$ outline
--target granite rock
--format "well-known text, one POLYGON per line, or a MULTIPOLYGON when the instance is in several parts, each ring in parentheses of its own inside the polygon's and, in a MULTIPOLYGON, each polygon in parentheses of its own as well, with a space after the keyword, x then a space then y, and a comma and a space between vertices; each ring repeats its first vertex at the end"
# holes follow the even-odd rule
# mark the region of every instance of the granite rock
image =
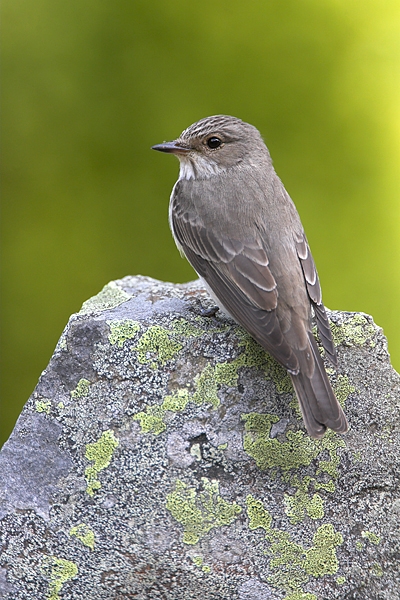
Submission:
POLYGON ((343 437, 330 432, 321 440, 312 440, 305 432, 288 375, 243 330, 219 312, 210 319, 199 315, 213 304, 199 281, 178 285, 138 276, 112 282, 70 318, 52 357, 0 455, 0 597, 6 600, 59 599, 273 600, 400 599, 399 557, 400 483, 400 377, 391 367, 385 338, 370 316, 358 313, 328 312, 339 360, 339 369, 328 374, 349 419, 350 431, 343 437))

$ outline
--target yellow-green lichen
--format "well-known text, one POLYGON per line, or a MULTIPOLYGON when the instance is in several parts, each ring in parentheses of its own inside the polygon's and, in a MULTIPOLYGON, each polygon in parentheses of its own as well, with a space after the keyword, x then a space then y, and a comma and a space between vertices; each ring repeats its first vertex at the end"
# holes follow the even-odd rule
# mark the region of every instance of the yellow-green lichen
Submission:
POLYGON ((379 563, 374 563, 371 568, 371 572, 373 576, 378 577, 382 577, 383 575, 383 569, 379 563))
POLYGON ((336 578, 336 581, 338 585, 342 585, 346 582, 346 578, 344 576, 340 576, 336 578))
POLYGON ((286 434, 287 442, 281 442, 275 438, 270 438, 271 425, 280 420, 276 415, 253 413, 248 413, 240 415, 245 422, 245 432, 243 446, 245 451, 254 458, 258 467, 263 470, 274 467, 278 467, 285 471, 309 465, 313 459, 315 459, 320 451, 314 440, 301 431, 296 432, 288 431, 286 434))
POLYGON ((328 430, 323 438, 314 442, 318 448, 320 453, 328 451, 330 460, 320 460, 318 465, 317 474, 326 473, 335 480, 338 476, 338 469, 340 462, 340 457, 337 452, 338 449, 347 447, 344 440, 337 434, 330 430, 328 430))
POLYGON ((246 499, 247 511, 248 516, 249 520, 249 528, 252 529, 263 528, 266 532, 270 530, 272 521, 272 517, 270 513, 264 508, 262 501, 255 498, 251 495, 248 495, 246 499))
POLYGON ((310 499, 308 491, 311 481, 313 481, 311 477, 305 477, 301 482, 297 477, 292 479, 291 484, 298 488, 294 495, 284 494, 285 512, 289 518, 292 524, 296 524, 304 520, 305 514, 314 520, 321 519, 324 515, 324 502, 320 495, 316 492, 310 499))
POLYGON ((183 411, 186 407, 190 399, 188 389, 181 389, 171 395, 167 395, 162 402, 161 409, 165 411, 178 412, 183 411))
POLYGON ((134 420, 138 420, 140 423, 141 431, 144 433, 152 433, 157 436, 166 430, 166 425, 163 419, 165 413, 159 405, 154 406, 148 406, 144 412, 143 411, 136 413, 133 417, 134 420))
POLYGON ((316 577, 320 577, 327 574, 334 574, 338 571, 339 565, 335 548, 343 543, 343 536, 339 533, 335 531, 332 524, 324 524, 319 527, 313 538, 313 547, 306 551, 306 559, 304 564, 304 568, 307 573, 316 577))
POLYGON ((87 445, 86 448, 85 456, 88 460, 93 461, 94 464, 85 469, 85 476, 87 483, 87 492, 90 496, 94 496, 94 491, 102 487, 98 477, 99 472, 107 467, 110 463, 114 450, 119 444, 112 430, 108 430, 103 432, 98 441, 87 445))
POLYGON ((320 577, 324 575, 336 573, 339 567, 336 555, 336 546, 340 545, 343 541, 341 534, 336 532, 331 524, 321 525, 313 537, 313 546, 308 549, 291 540, 288 532, 272 527, 272 517, 260 500, 255 499, 252 495, 247 495, 246 502, 250 529, 263 528, 265 532, 265 539, 270 543, 265 553, 271 556, 269 568, 272 572, 268 579, 273 586, 291 593, 305 593, 301 588, 308 582, 309 576, 320 577))
POLYGON ((184 318, 181 318, 174 321, 171 326, 171 330, 176 334, 185 337, 198 337, 204 334, 205 330, 197 327, 193 325, 184 318))
POLYGON ((177 412, 183 411, 190 399, 188 390, 184 389, 165 397, 161 405, 156 405, 148 406, 145 411, 142 411, 134 415, 133 419, 140 421, 141 429, 143 433, 153 433, 154 435, 158 435, 166 430, 166 424, 164 420, 166 411, 177 412))
POLYGON ((42 560, 41 570, 44 576, 49 579, 49 587, 47 597, 46 595, 47 600, 59 600, 60 596, 59 594, 64 584, 78 574, 78 567, 74 562, 53 556, 47 556, 42 560))
POLYGON ((219 398, 217 394, 218 388, 217 382, 215 376, 215 368, 210 365, 207 365, 201 374, 197 375, 195 379, 196 390, 191 399, 197 404, 210 404, 215 408, 219 406, 220 402, 219 398))
POLYGON ((164 365, 176 355, 182 348, 182 344, 171 337, 165 328, 158 326, 152 326, 141 336, 137 346, 131 349, 137 353, 138 361, 143 364, 150 363, 151 368, 158 368, 159 364, 164 365))
POLYGON ((368 531, 363 531, 362 530, 361 535, 364 539, 368 539, 371 543, 377 545, 380 543, 381 539, 381 537, 372 532, 368 531))
POLYGON ((356 541, 356 545, 355 543, 356 549, 357 551, 361 551, 363 548, 363 543, 360 541, 356 541))
POLYGON ((226 442, 224 443, 222 443, 218 445, 218 449, 220 450, 224 450, 227 449, 228 445, 228 443, 226 442))
POLYGON ((64 403, 61 401, 57 404, 57 408, 60 410, 64 409, 65 407, 64 403))
POLYGON ((92 550, 94 550, 95 540, 95 535, 93 530, 87 525, 83 523, 81 523, 71 528, 69 534, 77 538, 84 545, 88 547, 92 550))
POLYGON ((331 322, 330 324, 333 340, 336 346, 337 345, 343 344, 351 346, 357 345, 361 346, 366 344, 367 340, 370 347, 374 347, 375 343, 372 339, 377 331, 374 326, 368 322, 367 318, 360 314, 356 314, 348 319, 341 325, 337 325, 331 322))
POLYGON ((314 594, 310 593, 302 592, 296 592, 288 594, 284 598, 284 600, 318 600, 317 598, 314 594))
POLYGON ((336 383, 334 387, 335 396, 341 405, 343 407, 347 399, 350 394, 356 391, 356 388, 352 385, 350 383, 349 379, 347 375, 338 375, 336 383))
POLYGON ((224 500, 219 494, 219 485, 217 481, 210 481, 206 478, 202 478, 202 490, 198 491, 177 479, 174 491, 167 495, 166 507, 177 521, 182 524, 184 529, 183 538, 183 543, 194 545, 213 528, 231 524, 242 510, 240 506, 234 502, 230 503, 224 500))
POLYGON ((47 399, 42 399, 44 400, 37 400, 35 403, 35 410, 39 413, 45 413, 48 415, 50 414, 51 406, 51 401, 47 399))
POLYGON ((131 296, 125 292, 114 282, 110 282, 95 296, 84 302, 80 311, 79 314, 88 314, 102 312, 102 311, 114 308, 130 299, 131 296))
POLYGON ((89 380, 83 378, 81 379, 80 379, 75 389, 70 392, 71 397, 75 398, 79 398, 87 396, 89 394, 89 390, 91 383, 89 380))
POLYGON ((255 367, 263 370, 266 379, 272 380, 276 387, 278 393, 293 393, 293 389, 290 378, 286 370, 273 358, 252 338, 244 330, 240 328, 238 334, 241 339, 240 345, 244 347, 244 351, 235 361, 237 369, 242 366, 247 367, 255 367))
POLYGON ((109 340, 112 345, 116 345, 121 349, 126 341, 135 337, 136 333, 140 330, 140 323, 131 319, 126 319, 124 320, 118 320, 106 321, 110 328, 110 333, 108 337, 109 340))
POLYGON ((201 567, 202 571, 206 573, 209 573, 211 570, 209 566, 208 565, 204 565, 203 560, 204 559, 200 556, 196 556, 192 557, 192 559, 193 563, 198 567, 201 567))

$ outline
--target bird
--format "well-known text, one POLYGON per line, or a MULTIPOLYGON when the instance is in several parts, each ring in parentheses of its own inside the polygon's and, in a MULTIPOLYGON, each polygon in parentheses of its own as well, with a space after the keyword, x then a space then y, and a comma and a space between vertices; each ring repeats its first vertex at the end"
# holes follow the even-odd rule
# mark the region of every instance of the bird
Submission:
POLYGON ((257 128, 233 116, 217 115, 201 119, 184 130, 177 139, 152 146, 154 150, 174 154, 180 162, 179 177, 172 190, 169 207, 169 223, 177 247, 196 271, 220 309, 229 315, 287 370, 293 384, 307 433, 314 438, 322 438, 328 428, 341 434, 348 430, 348 421, 331 387, 312 327, 312 317, 314 313, 320 340, 328 360, 337 369, 337 355, 322 297, 318 275, 300 217, 294 204, 274 169, 268 148, 257 128))

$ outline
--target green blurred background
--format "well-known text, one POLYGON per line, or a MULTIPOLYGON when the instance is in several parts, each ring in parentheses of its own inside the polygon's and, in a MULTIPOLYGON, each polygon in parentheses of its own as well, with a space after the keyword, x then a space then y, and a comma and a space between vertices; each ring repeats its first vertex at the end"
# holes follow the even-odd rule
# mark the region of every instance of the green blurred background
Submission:
POLYGON ((176 137, 186 126, 205 116, 218 113, 233 114, 256 125, 264 136, 279 174, 299 209, 318 267, 327 307, 371 313, 388 337, 393 364, 400 369, 400 209, 399 205, 400 107, 400 7, 398 0, 255 0, 246 3, 242 0, 189 2, 181 0, 3 0, 3 161, 1 317, 1 442, 7 438, 20 411, 46 365, 69 316, 112 279, 139 273, 175 282, 193 279, 195 274, 177 252, 167 225, 168 198, 179 169, 176 159, 150 151, 150 145, 176 137))

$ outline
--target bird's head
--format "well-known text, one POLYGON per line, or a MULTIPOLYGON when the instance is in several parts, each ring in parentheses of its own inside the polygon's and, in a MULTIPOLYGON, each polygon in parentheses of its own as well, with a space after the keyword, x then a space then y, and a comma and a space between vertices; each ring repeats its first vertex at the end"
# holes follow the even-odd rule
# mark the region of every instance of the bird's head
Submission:
POLYGON ((215 175, 225 173, 235 166, 256 166, 267 159, 270 163, 269 153, 258 130, 253 126, 234 117, 223 115, 217 115, 202 119, 184 130, 176 140, 156 145, 152 149, 164 152, 171 153, 177 156, 180 161, 180 179, 207 179, 215 175))

